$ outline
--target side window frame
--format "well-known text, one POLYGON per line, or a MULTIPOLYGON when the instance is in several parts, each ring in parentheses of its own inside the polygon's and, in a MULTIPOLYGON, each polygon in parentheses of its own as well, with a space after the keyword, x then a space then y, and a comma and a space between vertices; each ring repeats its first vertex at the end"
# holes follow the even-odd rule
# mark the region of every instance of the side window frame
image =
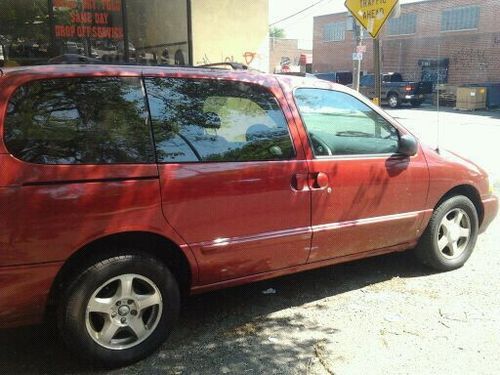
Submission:
POLYGON ((296 146, 292 132, 290 128, 293 124, 290 123, 280 102, 274 93, 266 86, 253 82, 234 80, 230 79, 208 78, 167 76, 160 76, 152 74, 143 74, 142 80, 146 101, 146 106, 148 113, 148 122, 150 126, 153 140, 156 164, 202 164, 225 163, 244 163, 267 162, 287 162, 297 160, 298 154, 296 146), (187 142, 189 147, 198 158, 198 161, 160 161, 158 155, 158 150, 157 146, 158 142, 155 132, 155 126, 151 107, 150 94, 147 85, 147 80, 154 80, 157 79, 172 79, 188 81, 201 81, 210 82, 215 81, 230 84, 244 84, 261 90, 267 94, 274 100, 285 125, 292 152, 289 158, 277 159, 273 159, 235 160, 202 160, 198 152, 194 150, 192 145, 187 142))
POLYGON ((11 92, 7 99, 6 112, 5 111, 1 137, 6 151, 16 159, 23 163, 49 167, 68 166, 78 167, 79 166, 101 166, 124 165, 152 165, 156 164, 156 152, 150 118, 148 103, 145 93, 145 88, 143 83, 142 76, 140 74, 127 76, 115 75, 91 76, 83 75, 79 75, 72 77, 58 76, 42 78, 36 78, 27 80, 17 85, 11 92), (148 134, 148 140, 150 149, 149 160, 145 161, 140 161, 128 162, 124 161, 110 162, 96 162, 74 163, 65 162, 49 163, 44 163, 25 160, 10 149, 7 140, 7 128, 8 108, 11 100, 17 92, 25 87, 39 82, 50 81, 74 80, 89 81, 95 79, 115 79, 119 80, 126 79, 137 79, 138 87, 144 101, 143 112, 142 116, 144 120, 144 129, 148 134))
POLYGON ((300 117, 301 122, 307 137, 308 142, 307 147, 311 150, 311 154, 315 160, 345 159, 363 159, 386 158, 392 156, 400 156, 399 150, 393 153, 360 154, 350 154, 328 155, 316 155, 308 129, 296 97, 296 91, 302 89, 310 89, 317 90, 340 93, 347 95, 365 105, 385 122, 389 126, 395 130, 398 137, 398 147, 401 140, 401 131, 397 127, 390 123, 387 119, 357 98, 355 96, 345 92, 333 89, 329 89, 314 87, 309 87, 306 86, 302 87, 297 87, 293 89, 292 93, 294 104, 300 117))

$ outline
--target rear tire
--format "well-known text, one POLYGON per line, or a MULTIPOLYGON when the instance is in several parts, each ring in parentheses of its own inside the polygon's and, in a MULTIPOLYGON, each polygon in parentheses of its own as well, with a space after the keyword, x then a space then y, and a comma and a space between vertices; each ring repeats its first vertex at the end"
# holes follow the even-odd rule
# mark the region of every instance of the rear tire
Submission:
POLYGON ((58 312, 58 321, 59 331, 68 347, 78 355, 88 360, 95 366, 112 368, 124 366, 145 358, 158 348, 168 337, 178 317, 180 305, 179 289, 176 281, 166 266, 158 260, 147 255, 136 252, 127 252, 122 255, 105 258, 83 269, 73 280, 62 299, 58 312))
POLYGON ((427 227, 420 240, 415 251, 417 258, 424 264, 440 271, 448 271, 462 267, 471 255, 476 243, 478 234, 478 218, 477 211, 474 205, 467 197, 459 195, 448 199, 440 204, 434 212, 427 227))
POLYGON ((389 107, 394 109, 399 107, 401 105, 401 101, 400 97, 396 94, 395 93, 391 93, 390 95, 389 93, 388 99, 387 97, 389 107))

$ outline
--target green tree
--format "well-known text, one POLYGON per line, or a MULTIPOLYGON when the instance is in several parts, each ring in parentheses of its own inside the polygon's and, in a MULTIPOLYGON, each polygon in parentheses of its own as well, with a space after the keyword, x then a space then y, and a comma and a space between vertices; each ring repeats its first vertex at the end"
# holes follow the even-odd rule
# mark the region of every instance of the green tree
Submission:
POLYGON ((273 38, 285 38, 286 36, 285 30, 281 28, 275 27, 271 27, 269 30, 269 36, 273 38))

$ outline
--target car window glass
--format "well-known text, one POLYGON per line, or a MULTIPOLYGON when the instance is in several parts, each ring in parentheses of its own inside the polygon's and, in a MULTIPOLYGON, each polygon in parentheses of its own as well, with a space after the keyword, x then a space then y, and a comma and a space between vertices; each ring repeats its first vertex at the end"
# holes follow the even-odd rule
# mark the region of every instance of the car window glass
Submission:
POLYGON ((15 156, 27 162, 46 164, 91 164, 114 163, 147 163, 154 162, 154 151, 149 127, 146 121, 147 115, 141 81, 137 78, 107 78, 85 79, 76 78, 36 81, 20 87, 10 99, 5 124, 5 141, 10 152, 15 156))
POLYGON ((146 79, 146 83, 152 118, 158 161, 175 163, 186 162, 281 160, 289 159, 295 156, 286 120, 275 98, 264 89, 254 85, 228 81, 179 79, 173 78, 146 79))
POLYGON ((305 123, 315 156, 342 155, 381 154, 397 152, 399 140, 398 131, 382 117, 369 107, 354 97, 345 93, 320 89, 296 89, 295 98, 301 115, 305 123))

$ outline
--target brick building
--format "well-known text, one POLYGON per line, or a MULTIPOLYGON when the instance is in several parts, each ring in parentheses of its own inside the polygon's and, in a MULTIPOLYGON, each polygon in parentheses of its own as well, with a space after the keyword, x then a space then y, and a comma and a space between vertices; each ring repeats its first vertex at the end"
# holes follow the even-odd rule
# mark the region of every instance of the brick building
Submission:
POLYGON ((312 54, 312 50, 300 49, 298 39, 274 38, 269 38, 269 72, 279 72, 283 70, 283 67, 288 66, 291 70, 298 71, 304 71, 306 62, 302 61, 304 56, 308 57, 312 54))
MULTIPOLYGON (((401 5, 401 17, 388 20, 381 33, 381 55, 383 72, 400 71, 407 80, 428 80, 454 84, 500 82, 500 4, 499 0, 427 0, 421 2, 401 5)), ((353 70, 352 55, 356 44, 353 31, 348 31, 348 12, 315 17, 314 22, 313 49, 313 72, 320 72, 353 70)), ((363 42, 367 47, 361 70, 366 73, 373 71, 372 40, 366 32, 363 42)))

